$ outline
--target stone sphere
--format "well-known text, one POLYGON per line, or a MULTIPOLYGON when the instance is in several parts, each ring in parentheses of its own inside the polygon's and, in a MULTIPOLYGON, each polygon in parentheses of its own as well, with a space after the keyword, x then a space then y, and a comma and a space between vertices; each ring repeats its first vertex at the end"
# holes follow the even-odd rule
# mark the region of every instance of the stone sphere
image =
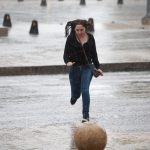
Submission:
POLYGON ((104 150, 105 147, 107 142, 107 135, 105 130, 97 124, 93 123, 83 123, 74 130, 74 140, 75 144, 78 149, 79 150, 104 150))

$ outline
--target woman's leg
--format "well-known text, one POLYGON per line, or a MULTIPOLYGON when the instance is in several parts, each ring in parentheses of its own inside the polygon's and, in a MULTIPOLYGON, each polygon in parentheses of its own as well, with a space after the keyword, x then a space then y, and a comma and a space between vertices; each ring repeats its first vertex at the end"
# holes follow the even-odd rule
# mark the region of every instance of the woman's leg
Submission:
POLYGON ((73 66, 70 68, 69 77, 71 89, 71 99, 77 100, 80 96, 81 94, 81 70, 79 66, 73 66))
POLYGON ((82 111, 83 115, 83 119, 85 119, 89 120, 89 112, 90 102, 90 98, 89 89, 91 80, 93 75, 92 76, 92 71, 90 67, 88 66, 90 65, 86 65, 82 67, 81 72, 81 87, 82 97, 83 109, 82 111))

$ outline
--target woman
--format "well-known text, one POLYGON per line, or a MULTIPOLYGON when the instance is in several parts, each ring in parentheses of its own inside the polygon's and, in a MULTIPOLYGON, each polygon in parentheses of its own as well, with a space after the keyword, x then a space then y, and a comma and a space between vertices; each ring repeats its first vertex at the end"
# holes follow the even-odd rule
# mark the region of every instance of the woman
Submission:
POLYGON ((65 30, 66 30, 66 36, 68 36, 66 41, 64 53, 64 61, 69 68, 70 66, 69 77, 71 88, 71 99, 70 101, 73 106, 82 93, 82 110, 83 118, 82 122, 90 121, 89 120, 89 113, 90 99, 89 88, 91 80, 93 75, 92 70, 92 63, 93 63, 98 72, 103 76, 103 72, 100 68, 100 64, 98 60, 96 49, 95 41, 93 35, 92 35, 86 31, 89 25, 87 21, 78 19, 78 20, 71 21, 67 23, 65 30), (69 36, 68 37, 69 29, 71 29, 69 36))

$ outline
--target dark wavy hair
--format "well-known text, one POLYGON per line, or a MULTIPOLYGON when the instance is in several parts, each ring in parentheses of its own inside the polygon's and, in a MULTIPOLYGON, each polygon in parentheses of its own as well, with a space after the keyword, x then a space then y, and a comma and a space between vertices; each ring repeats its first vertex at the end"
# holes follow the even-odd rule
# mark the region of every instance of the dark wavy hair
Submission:
POLYGON ((66 26, 65 27, 65 37, 66 37, 70 34, 68 33, 72 34, 70 33, 75 33, 75 29, 76 25, 82 25, 87 29, 90 24, 89 23, 87 20, 78 19, 76 20, 75 20, 67 22, 66 26), (71 30, 71 31, 70 32, 70 30, 71 30))

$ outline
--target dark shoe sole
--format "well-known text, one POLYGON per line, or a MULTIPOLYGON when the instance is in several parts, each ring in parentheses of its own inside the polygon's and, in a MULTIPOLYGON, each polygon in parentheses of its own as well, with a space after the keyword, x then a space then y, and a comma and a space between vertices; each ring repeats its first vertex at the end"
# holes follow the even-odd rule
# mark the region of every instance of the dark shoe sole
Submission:
POLYGON ((71 98, 70 102, 72 106, 73 105, 76 103, 77 99, 75 98, 71 98))

